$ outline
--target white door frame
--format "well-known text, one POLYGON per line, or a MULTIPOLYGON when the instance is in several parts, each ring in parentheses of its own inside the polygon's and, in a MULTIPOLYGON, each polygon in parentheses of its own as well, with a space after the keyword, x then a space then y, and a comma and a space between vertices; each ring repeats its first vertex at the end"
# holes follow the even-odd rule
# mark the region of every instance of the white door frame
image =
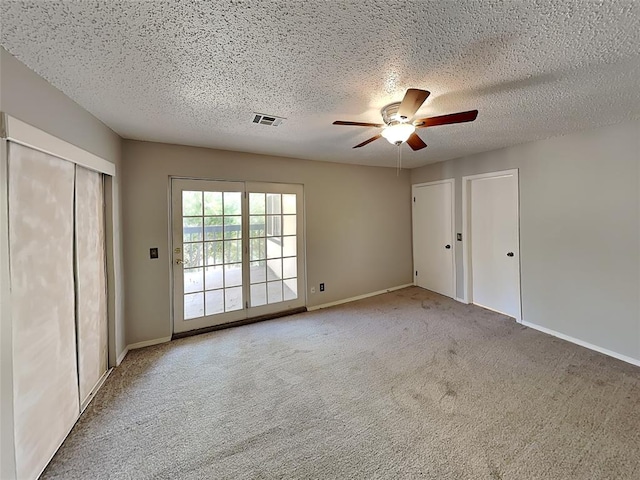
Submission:
POLYGON ((414 238, 413 234, 414 218, 413 216, 414 208, 415 189, 417 188, 448 183, 451 185, 451 238, 453 251, 452 254, 452 283, 453 281, 452 292, 453 296, 451 298, 457 299, 456 263, 456 239, 455 230, 456 226, 455 209, 455 178, 450 178, 441 180, 416 184, 412 184, 412 249, 413 285, 416 285, 415 276, 415 272, 416 268, 414 251, 415 247, 413 243, 414 238))
MULTIPOLYGON (((473 303, 472 292, 472 279, 470 274, 472 263, 469 238, 471 220, 468 203, 470 198, 470 193, 471 181, 484 178, 511 176, 515 177, 518 184, 518 195, 516 199, 516 204, 518 223, 516 231, 516 236, 518 248, 518 252, 520 252, 520 217, 519 198, 520 194, 519 187, 519 169, 505 170, 466 176, 462 176, 462 224, 463 246, 463 302, 468 304, 473 303)), ((518 310, 516 320, 518 323, 522 323, 521 265, 520 262, 518 268, 517 286, 518 294, 518 310)), ((520 254, 518 254, 518 263, 520 260, 520 254)))

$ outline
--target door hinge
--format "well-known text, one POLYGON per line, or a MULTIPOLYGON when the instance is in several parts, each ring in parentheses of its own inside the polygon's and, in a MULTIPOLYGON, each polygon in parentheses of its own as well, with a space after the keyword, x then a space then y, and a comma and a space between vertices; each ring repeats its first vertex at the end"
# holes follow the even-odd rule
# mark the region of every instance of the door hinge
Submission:
POLYGON ((418 275, 418 271, 416 270, 415 272, 415 276, 417 276, 418 275))
POLYGON ((245 308, 248 309, 249 308, 248 301, 245 301, 245 308))
POLYGON ((244 195, 245 200, 247 197, 247 193, 245 190, 244 195))
POLYGON ((414 203, 416 202, 416 198, 414 195, 413 199, 414 203))

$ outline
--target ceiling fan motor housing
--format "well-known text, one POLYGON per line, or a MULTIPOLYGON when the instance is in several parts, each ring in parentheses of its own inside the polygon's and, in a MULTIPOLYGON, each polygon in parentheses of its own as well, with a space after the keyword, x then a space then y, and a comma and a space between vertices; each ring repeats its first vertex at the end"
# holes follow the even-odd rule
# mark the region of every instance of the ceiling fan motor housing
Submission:
POLYGON ((408 119, 399 120, 398 116, 398 112, 401 102, 394 102, 385 106, 381 109, 381 113, 383 120, 386 125, 391 125, 397 123, 406 123, 408 119))

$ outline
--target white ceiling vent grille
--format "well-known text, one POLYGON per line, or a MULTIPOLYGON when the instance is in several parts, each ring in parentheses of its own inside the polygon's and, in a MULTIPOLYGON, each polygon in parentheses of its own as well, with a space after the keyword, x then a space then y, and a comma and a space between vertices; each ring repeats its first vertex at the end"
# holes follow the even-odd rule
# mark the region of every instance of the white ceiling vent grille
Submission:
POLYGON ((285 118, 272 115, 263 114, 254 112, 252 122, 258 124, 277 127, 285 120, 285 118))

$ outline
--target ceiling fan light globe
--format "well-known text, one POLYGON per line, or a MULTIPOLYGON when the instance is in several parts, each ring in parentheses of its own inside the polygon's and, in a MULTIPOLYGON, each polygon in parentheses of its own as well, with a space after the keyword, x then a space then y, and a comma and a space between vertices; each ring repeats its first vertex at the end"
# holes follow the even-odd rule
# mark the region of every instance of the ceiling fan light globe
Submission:
POLYGON ((382 130, 381 135, 390 143, 394 145, 398 145, 407 141, 407 140, 415 131, 415 126, 411 124, 403 123, 399 123, 397 124, 389 125, 382 130))

